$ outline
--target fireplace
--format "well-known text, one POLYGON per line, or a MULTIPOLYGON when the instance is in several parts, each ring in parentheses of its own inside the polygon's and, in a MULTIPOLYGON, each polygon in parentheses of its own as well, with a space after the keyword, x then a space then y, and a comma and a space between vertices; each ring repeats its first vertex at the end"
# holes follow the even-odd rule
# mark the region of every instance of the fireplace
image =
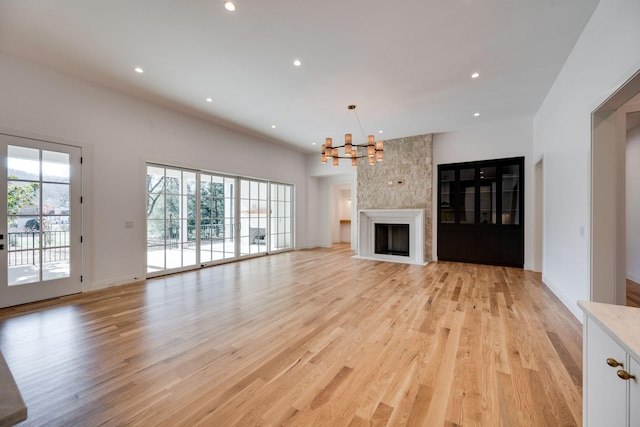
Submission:
POLYGON ((424 209, 372 209, 370 210, 360 210, 358 217, 358 231, 357 258, 424 265, 425 228, 424 221, 424 209))
POLYGON ((409 224, 393 224, 375 223, 375 240, 374 253, 379 254, 402 256, 410 256, 409 231, 410 227, 409 224))

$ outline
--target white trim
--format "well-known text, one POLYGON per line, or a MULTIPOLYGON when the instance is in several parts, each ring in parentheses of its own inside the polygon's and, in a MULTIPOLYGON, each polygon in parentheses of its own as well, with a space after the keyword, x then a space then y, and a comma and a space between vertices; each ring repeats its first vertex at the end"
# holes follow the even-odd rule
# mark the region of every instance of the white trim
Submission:
POLYGON ((424 260, 424 237, 425 233, 424 224, 424 209, 371 209, 369 210, 360 210, 358 217, 358 237, 357 254, 354 258, 422 265, 428 264, 424 260), (409 257, 404 256, 386 255, 374 253, 374 232, 376 223, 397 224, 408 224, 411 253, 409 257))
POLYGON ((555 295, 577 319, 582 324, 584 320, 583 312, 577 304, 577 301, 574 301, 567 297, 567 295, 563 292, 561 288, 553 284, 549 281, 547 277, 543 276, 542 279, 542 284, 551 290, 555 295))
POLYGON ((91 283, 85 291, 93 291, 101 289, 133 283, 146 279, 137 275, 128 275, 117 278, 112 278, 99 281, 91 283))
POLYGON ((640 275, 627 271, 627 279, 640 284, 640 275))

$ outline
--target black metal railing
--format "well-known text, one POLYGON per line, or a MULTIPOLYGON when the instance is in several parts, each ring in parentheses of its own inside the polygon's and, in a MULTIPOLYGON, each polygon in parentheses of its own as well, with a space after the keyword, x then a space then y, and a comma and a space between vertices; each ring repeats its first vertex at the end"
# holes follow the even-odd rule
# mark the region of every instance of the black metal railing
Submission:
POLYGON ((69 245, 70 231, 30 231, 28 232, 8 232, 8 266, 14 266, 35 265, 41 262, 43 263, 63 261, 69 260, 69 245), (40 250, 42 250, 42 260, 40 260, 40 250))

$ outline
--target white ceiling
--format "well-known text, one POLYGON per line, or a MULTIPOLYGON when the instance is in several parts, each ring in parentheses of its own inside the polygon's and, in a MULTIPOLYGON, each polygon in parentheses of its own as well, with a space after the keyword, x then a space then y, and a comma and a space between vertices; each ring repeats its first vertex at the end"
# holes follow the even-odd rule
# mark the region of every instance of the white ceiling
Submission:
POLYGON ((355 103, 364 131, 383 139, 464 129, 492 122, 533 117, 599 0, 407 0, 403 2, 375 0, 236 0, 237 9, 233 14, 224 9, 222 0, 0 0, 0 51, 239 130, 310 152, 318 150, 325 137, 339 138, 348 130, 357 138, 362 135, 345 107, 355 103), (297 57, 303 62, 300 68, 291 64, 297 57), (144 68, 143 75, 133 71, 137 66, 144 68), (476 80, 469 77, 474 71, 481 74, 476 80))

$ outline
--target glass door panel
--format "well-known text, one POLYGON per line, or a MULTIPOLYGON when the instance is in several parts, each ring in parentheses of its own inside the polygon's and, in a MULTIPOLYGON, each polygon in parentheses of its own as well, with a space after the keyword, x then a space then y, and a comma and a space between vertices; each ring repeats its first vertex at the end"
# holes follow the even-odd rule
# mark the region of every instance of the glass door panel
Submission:
POLYGON ((267 252, 267 202, 268 198, 266 182, 244 179, 240 179, 240 256, 252 255, 267 252))
POLYGON ((440 223, 455 224, 455 170, 442 170, 440 174, 440 223))
POLYGON ((475 224, 475 215, 476 211, 475 206, 475 194, 476 190, 475 185, 475 168, 471 168, 467 169, 460 169, 459 192, 458 198, 459 202, 459 208, 458 212, 460 224, 475 224))
POLYGON ((482 167, 480 171, 480 220, 481 224, 496 224, 496 167, 482 167))
POLYGON ((198 262, 197 251, 198 253, 198 243, 196 223, 197 219, 197 187, 196 172, 188 171, 183 171, 181 215, 180 222, 180 229, 182 257, 182 266, 196 265, 198 262))
POLYGON ((270 212, 270 251, 278 251, 292 249, 292 237, 293 233, 292 226, 292 193, 293 189, 292 185, 271 183, 270 190, 270 201, 271 205, 270 212))
POLYGON ((187 267, 197 265, 197 247, 198 243, 197 228, 197 173, 193 171, 151 165, 147 165, 147 273, 164 272, 168 270, 178 270, 187 267))
POLYGON ((519 225, 520 215, 520 168, 518 164, 502 166, 502 214, 501 218, 502 224, 508 224, 519 225))
POLYGON ((236 179, 227 177, 201 173, 200 182, 200 198, 201 202, 200 215, 201 257, 200 262, 204 264, 215 261, 231 259, 236 257, 235 250, 235 195, 236 179))
POLYGON ((80 162, 81 152, 80 148, 4 135, 0 135, 0 150, 6 160, 3 169, 0 195, 6 207, 0 215, 0 221, 6 225, 6 230, 0 230, 0 243, 5 247, 2 251, 3 266, 0 276, 0 307, 18 304, 72 293, 81 292, 81 207, 80 203, 81 181, 80 162))

